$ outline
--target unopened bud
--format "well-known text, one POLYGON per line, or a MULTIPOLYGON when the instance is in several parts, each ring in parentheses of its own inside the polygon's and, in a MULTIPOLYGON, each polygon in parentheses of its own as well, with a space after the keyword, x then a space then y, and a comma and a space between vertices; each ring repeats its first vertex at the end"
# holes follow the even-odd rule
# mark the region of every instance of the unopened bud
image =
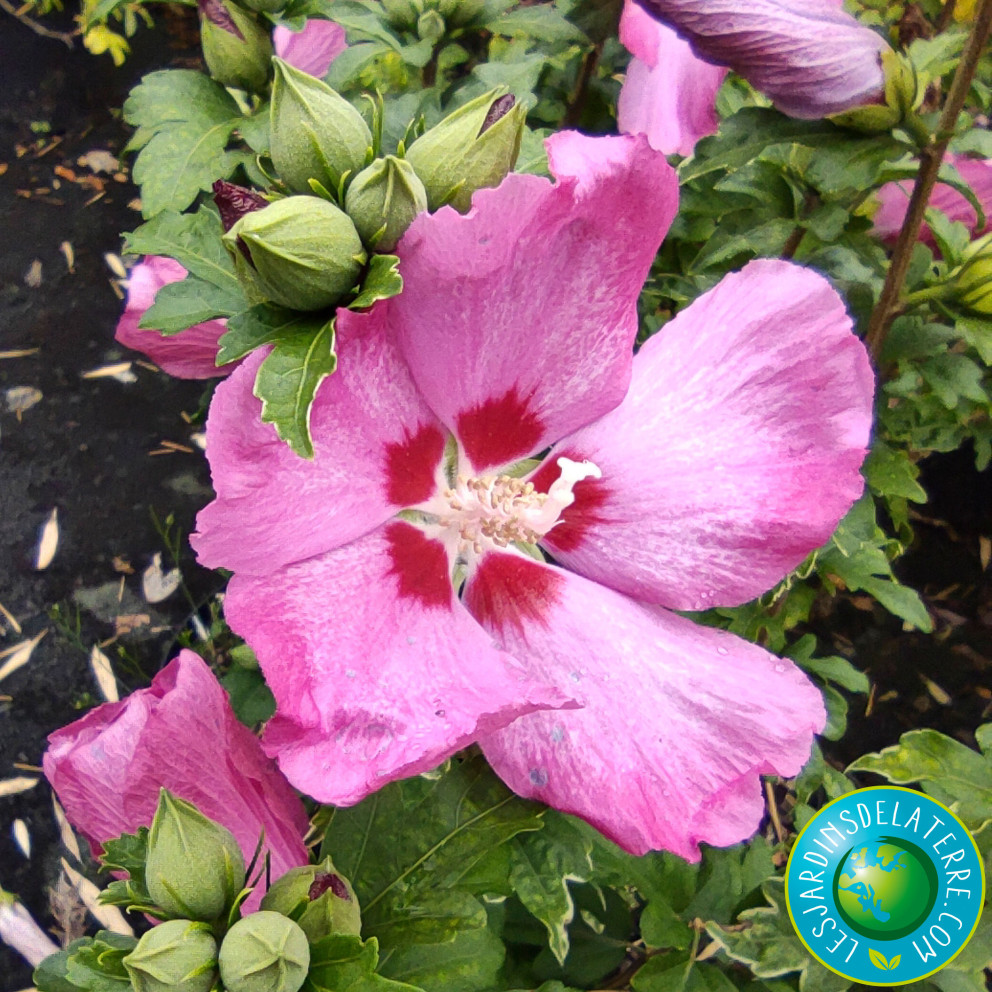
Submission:
POLYGON ((968 310, 984 316, 992 316, 992 232, 972 242, 962 253, 962 264, 952 277, 957 293, 957 301, 968 310))
POLYGON ((204 921, 214 921, 229 909, 245 884, 245 864, 240 847, 230 831, 201 814, 195 807, 162 789, 148 839, 148 852, 145 869, 147 889, 156 905, 172 916, 204 921))
POLYGON ((410 164, 404 160, 391 155, 376 160, 357 175, 350 185, 346 196, 345 207, 363 241, 368 247, 384 251, 391 251, 417 215, 428 209, 426 189, 410 164))
POLYGON ((446 27, 445 20, 436 9, 427 9, 417 18, 417 34, 420 39, 436 42, 445 35, 446 27))
POLYGON ((424 8, 423 0, 382 0, 388 22, 392 26, 402 30, 413 30, 417 23, 418 19, 424 8))
POLYGON ((224 180, 217 180, 213 184, 214 201, 218 209, 223 229, 226 232, 243 216, 256 210, 263 209, 269 202, 260 194, 251 189, 234 184, 224 180))
POLYGON ((463 213, 470 208, 472 194, 478 189, 498 185, 515 164, 519 151, 526 111, 510 95, 494 90, 471 101, 451 114, 415 141, 405 156, 425 185, 431 210, 449 203, 463 213))
POLYGON ((885 83, 885 102, 860 106, 831 117, 832 122, 868 134, 881 133, 891 130, 920 105, 925 93, 926 86, 922 85, 913 66, 908 59, 887 48, 881 54, 885 83))
POLYGON ((359 903, 350 882, 335 869, 332 860, 328 857, 318 865, 308 865, 292 869, 275 882, 262 899, 260 908, 294 916, 312 944, 333 932, 359 936, 361 931, 361 916, 359 903))
POLYGON ((343 176, 356 173, 364 167, 372 144, 372 135, 363 117, 351 104, 323 82, 275 57, 275 75, 270 113, 270 154, 279 176, 296 193, 311 193, 308 180, 315 179, 332 194, 336 192, 343 176))
POLYGON ((240 4, 250 10, 260 13, 274 14, 280 12, 287 6, 288 0, 239 0, 240 4))
POLYGON ((462 27, 468 25, 485 13, 485 0, 440 0, 438 7, 439 11, 447 23, 455 27, 462 27))
POLYGON ((345 213, 328 201, 312 196, 294 196, 278 200, 263 209, 246 214, 222 237, 240 275, 239 256, 253 270, 252 281, 245 289, 251 293, 264 292, 265 298, 281 306, 303 311, 320 310, 336 302, 356 285, 367 257, 355 226, 345 213))
POLYGON ((198 0, 203 54, 211 75, 223 85, 258 92, 263 91, 268 83, 273 49, 270 34, 247 12, 227 0, 198 0))
POLYGON ((171 920, 154 927, 143 935, 134 949, 123 960, 134 992, 210 992, 216 981, 218 968, 217 947, 211 928, 207 923, 184 920, 171 920))
POLYGON ((306 935, 296 923, 279 913, 268 911, 259 911, 240 920, 230 929, 224 938, 219 952, 219 967, 221 978, 227 992, 297 992, 306 979, 310 962, 310 951, 306 935))

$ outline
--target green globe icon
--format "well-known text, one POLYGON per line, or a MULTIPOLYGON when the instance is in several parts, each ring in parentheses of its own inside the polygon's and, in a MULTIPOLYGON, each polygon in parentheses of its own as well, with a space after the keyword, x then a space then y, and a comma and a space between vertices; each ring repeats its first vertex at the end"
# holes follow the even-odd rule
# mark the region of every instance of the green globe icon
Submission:
POLYGON ((879 940, 895 940, 913 932, 929 915, 936 901, 939 886, 936 869, 928 856, 918 847, 905 839, 889 837, 880 837, 852 847, 843 857, 834 875, 833 886, 834 897, 841 916, 854 931, 868 938, 879 940))

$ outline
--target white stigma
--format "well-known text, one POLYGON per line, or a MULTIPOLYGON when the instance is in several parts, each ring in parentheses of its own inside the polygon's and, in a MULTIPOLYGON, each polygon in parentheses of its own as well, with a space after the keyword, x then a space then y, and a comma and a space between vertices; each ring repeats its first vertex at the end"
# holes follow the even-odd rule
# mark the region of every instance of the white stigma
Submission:
POLYGON ((578 462, 562 457, 556 461, 562 473, 545 494, 537 491, 533 483, 509 476, 459 477, 454 487, 445 489, 425 510, 435 516, 440 538, 453 550, 468 560, 489 550, 507 547, 514 543, 535 544, 560 521, 562 512, 575 501, 574 484, 587 478, 601 478, 601 470, 590 461, 578 462))

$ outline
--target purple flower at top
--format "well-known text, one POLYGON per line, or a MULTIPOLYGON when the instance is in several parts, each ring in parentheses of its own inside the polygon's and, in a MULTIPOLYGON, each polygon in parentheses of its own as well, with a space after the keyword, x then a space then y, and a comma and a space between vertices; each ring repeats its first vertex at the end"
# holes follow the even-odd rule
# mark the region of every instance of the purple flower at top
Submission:
POLYGON ((716 132, 718 123, 715 107, 716 94, 728 70, 696 58, 689 44, 672 30, 652 17, 632 0, 626 0, 620 24, 620 40, 632 54, 618 102, 618 123, 621 133, 644 133, 652 147, 667 154, 690 155, 698 139, 716 132))
POLYGON ((139 323, 163 286, 184 279, 188 271, 179 263, 163 256, 146 256, 130 271, 125 309, 117 325, 115 339, 122 344, 145 354, 169 374, 179 378, 204 379, 228 374, 235 365, 231 364, 218 368, 215 363, 219 338, 226 332, 226 321, 220 319, 210 320, 172 335, 140 328, 139 323))
POLYGON ((771 99, 779 110, 794 117, 816 119, 865 105, 884 102, 884 81, 880 55, 889 47, 882 37, 844 12, 838 0, 687 0, 637 0, 646 11, 690 42, 697 56, 715 64, 730 67, 771 99))
MULTIPOLYGON (((156 676, 149 688, 136 691, 120 702, 104 704, 49 736, 49 747, 43 758, 44 771, 72 823, 97 850, 106 841, 152 823, 161 787, 196 805, 202 813, 233 832, 248 863, 264 830, 273 880, 290 869, 309 862, 303 839, 309 824, 298 796, 263 751, 256 736, 236 719, 225 692, 205 662, 192 651, 185 650, 156 676)), ((256 889, 245 904, 248 912, 256 910, 263 892, 256 889)))
POLYGON ((273 43, 276 55, 300 70, 322 79, 327 73, 331 63, 347 46, 345 30, 335 22, 319 19, 309 19, 301 31, 295 32, 284 26, 277 26, 273 32, 273 43))
POLYGON ((399 244, 405 291, 365 313, 338 313, 339 371, 322 384, 312 410, 313 461, 297 458, 265 423, 251 386, 262 354, 253 355, 218 388, 208 417, 207 446, 217 498, 201 512, 193 541, 202 564, 234 570, 225 601, 227 621, 255 650, 278 703, 262 742, 292 783, 319 800, 348 806, 394 779, 426 771, 474 740, 512 790, 583 817, 633 853, 662 848, 696 860, 701 841, 726 846, 754 832, 764 811, 760 774, 797 774, 826 718, 819 691, 797 667, 729 633, 699 626, 671 611, 742 603, 767 589, 824 541, 863 488, 859 471, 871 424, 873 375, 842 302, 824 277, 787 261, 755 261, 692 304, 634 354, 638 295, 678 204, 675 172, 641 135, 595 138, 562 131, 546 143, 555 180, 511 173, 497 188, 477 191, 466 216, 448 208, 418 217, 399 244))
MULTIPOLYGON (((979 229, 975 209, 964 195, 945 183, 938 182, 932 191, 928 206, 941 211, 952 221, 964 223, 975 238, 992 230, 992 161, 948 154, 944 160, 954 166, 965 181, 970 185, 985 213, 985 226, 979 229)), ((876 193, 879 206, 873 218, 875 234, 885 241, 894 242, 905 220, 912 188, 912 181, 888 182, 876 193)), ((933 248, 935 244, 929 225, 923 224, 919 238, 933 248)))

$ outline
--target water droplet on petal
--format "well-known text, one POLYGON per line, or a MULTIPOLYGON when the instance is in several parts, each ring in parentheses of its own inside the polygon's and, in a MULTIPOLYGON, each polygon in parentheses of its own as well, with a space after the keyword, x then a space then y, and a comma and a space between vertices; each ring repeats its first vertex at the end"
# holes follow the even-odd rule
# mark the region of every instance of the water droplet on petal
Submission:
POLYGON ((407 636, 406 640, 408 645, 415 645, 416 643, 416 638, 412 636, 407 636))
POLYGON ((564 728, 560 725, 557 724, 553 726, 550 737, 552 741, 556 743, 560 742, 564 739, 565 733, 564 728))
POLYGON ((350 679, 354 679, 357 674, 355 670, 351 669, 346 669, 345 674, 346 678, 350 679))
POLYGON ((577 682, 581 681, 582 675, 578 671, 574 671, 569 673, 569 677, 573 682, 577 682))
POLYGON ((783 673, 787 671, 789 666, 784 663, 778 663, 774 665, 774 670, 779 673, 783 673))
POLYGON ((540 788, 546 786, 548 782, 548 774, 546 770, 542 769, 531 769, 529 773, 529 778, 532 784, 540 788))
POLYGON ((717 650, 718 650, 718 654, 726 656, 729 652, 727 648, 723 646, 719 646, 717 650))

